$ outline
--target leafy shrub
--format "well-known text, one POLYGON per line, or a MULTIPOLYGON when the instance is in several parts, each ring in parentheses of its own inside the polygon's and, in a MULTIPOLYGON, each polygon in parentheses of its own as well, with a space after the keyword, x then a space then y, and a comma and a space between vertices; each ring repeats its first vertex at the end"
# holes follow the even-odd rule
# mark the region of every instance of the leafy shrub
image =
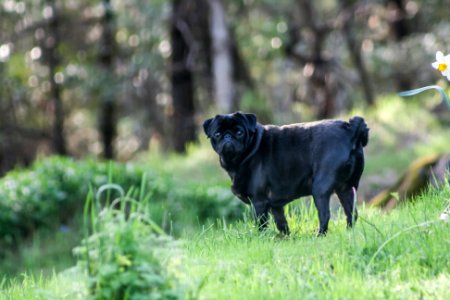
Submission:
POLYGON ((6 177, 0 179, 0 243, 12 243, 19 237, 26 236, 34 231, 38 227, 55 225, 68 222, 73 216, 76 210, 83 206, 84 200, 88 191, 89 185, 96 187, 106 183, 113 178, 117 182, 126 186, 139 185, 144 170, 131 166, 104 162, 84 161, 78 161, 69 158, 54 157, 36 162, 29 170, 19 170, 8 173, 6 177))
POLYGON ((227 219, 239 218, 242 214, 242 202, 233 195, 229 187, 215 186, 198 186, 196 187, 192 187, 188 196, 192 198, 192 204, 197 210, 196 214, 201 220, 205 220, 209 218, 218 219, 225 217, 227 219))
MULTIPOLYGON (((229 219, 240 215, 242 207, 230 192, 228 187, 206 186, 199 183, 189 183, 181 184, 175 181, 171 175, 163 171, 156 171, 144 165, 123 164, 112 162, 105 162, 90 160, 76 160, 71 158, 57 157, 52 157, 38 161, 29 169, 12 171, 0 180, 0 249, 5 246, 14 244, 17 239, 31 235, 36 228, 57 226, 69 223, 74 216, 81 210, 90 187, 95 191, 101 186, 110 182, 123 186, 126 190, 143 185, 150 200, 149 211, 150 217, 165 228, 177 232, 182 231, 185 226, 212 219, 222 218, 229 219)), ((134 188, 133 197, 142 192, 134 188)), ((107 200, 106 194, 103 198, 103 202, 107 200)))
POLYGON ((92 230, 91 234, 84 239, 81 246, 75 249, 75 253, 80 257, 78 264, 86 269, 89 280, 88 284, 90 299, 99 300, 144 299, 181 299, 185 297, 182 289, 173 273, 169 272, 169 262, 179 260, 179 254, 178 245, 157 226, 147 215, 148 205, 147 201, 138 202, 125 197, 122 192, 120 199, 111 205, 104 208, 97 215, 98 202, 94 202, 91 193, 85 210, 86 224, 90 223, 92 230))

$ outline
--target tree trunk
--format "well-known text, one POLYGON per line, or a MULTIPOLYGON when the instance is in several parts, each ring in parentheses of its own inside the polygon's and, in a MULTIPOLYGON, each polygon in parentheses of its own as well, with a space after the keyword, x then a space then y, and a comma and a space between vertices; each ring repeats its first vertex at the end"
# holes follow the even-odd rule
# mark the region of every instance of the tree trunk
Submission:
POLYGON ((59 59, 57 49, 59 42, 58 25, 59 27, 58 17, 55 2, 54 0, 48 0, 47 2, 52 12, 48 24, 48 35, 45 41, 45 46, 47 54, 47 59, 49 70, 50 92, 53 105, 53 147, 55 152, 60 155, 67 155, 64 133, 64 114, 60 87, 58 82, 56 82, 56 71, 59 64, 59 59))
POLYGON ((196 140, 195 109, 194 104, 194 91, 193 74, 188 63, 189 54, 192 50, 187 35, 182 32, 188 30, 185 15, 190 13, 189 0, 173 0, 173 5, 171 26, 172 64, 171 73, 172 95, 172 101, 173 109, 171 117, 172 144, 175 151, 180 153, 185 152, 187 143, 191 142, 196 140))
MULTIPOLYGON (((107 159, 114 159, 114 140, 116 136, 116 105, 114 97, 114 93, 108 92, 104 92, 105 88, 102 88, 100 115, 99 119, 100 125, 99 124, 103 147, 103 157, 107 159)), ((103 30, 99 58, 99 60, 106 78, 112 78, 109 76, 113 76, 114 70, 113 60, 114 58, 114 17, 111 5, 110 0, 102 0, 102 5, 104 10, 104 14, 101 21, 103 30)))
POLYGON ((308 78, 315 103, 317 107, 317 116, 322 119, 332 117, 336 113, 335 90, 331 85, 331 81, 327 78, 331 76, 332 72, 332 60, 324 55, 325 42, 328 35, 333 29, 329 24, 318 22, 317 12, 315 9, 313 1, 305 0, 300 0, 298 3, 303 18, 304 26, 310 30, 314 36, 313 40, 311 56, 309 57, 308 62, 312 67, 312 73, 308 78))
POLYGON ((230 39, 230 33, 226 21, 224 8, 221 0, 209 0, 210 8, 210 28, 212 40, 213 50, 212 58, 213 62, 214 90, 215 99, 219 110, 222 113, 230 113, 234 107, 236 93, 233 78, 233 64, 230 39))
MULTIPOLYGON (((411 30, 407 18, 407 12, 405 6, 404 0, 386 0, 386 4, 388 12, 387 15, 389 16, 388 21, 390 29, 390 38, 396 43, 400 42, 411 34, 411 30)), ((408 90, 412 88, 412 82, 410 74, 405 74, 401 70, 397 70, 394 76, 397 82, 398 89, 403 90, 408 90)))
POLYGON ((236 37, 235 31, 232 27, 229 30, 229 37, 231 50, 231 54, 233 63, 232 70, 233 68, 233 78, 235 86, 235 102, 234 104, 235 108, 238 108, 238 103, 236 103, 238 99, 240 94, 238 90, 239 89, 238 85, 244 87, 248 89, 255 89, 255 84, 252 77, 248 66, 246 62, 242 56, 236 37))
POLYGON ((354 13, 354 9, 351 7, 354 1, 344 0, 340 0, 341 7, 344 12, 344 22, 342 30, 344 37, 345 37, 350 56, 356 69, 359 74, 366 102, 371 107, 374 103, 374 97, 369 75, 365 66, 363 58, 361 54, 361 43, 356 39, 355 34, 352 28, 354 26, 352 21, 354 13))
POLYGON ((405 6, 404 0, 387 0, 386 3, 388 10, 391 10, 389 22, 390 26, 390 30, 392 38, 396 41, 399 41, 410 35, 411 31, 407 19, 407 14, 405 6))

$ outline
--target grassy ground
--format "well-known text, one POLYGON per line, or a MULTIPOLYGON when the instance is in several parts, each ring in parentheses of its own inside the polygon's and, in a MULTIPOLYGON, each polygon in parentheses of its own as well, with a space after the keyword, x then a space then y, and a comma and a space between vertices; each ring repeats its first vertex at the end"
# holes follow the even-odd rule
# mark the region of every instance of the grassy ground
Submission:
POLYGON ((62 271, 75 264, 76 260, 72 253, 73 248, 79 245, 82 235, 79 229, 79 225, 74 225, 70 227, 61 227, 59 231, 51 232, 48 230, 40 230, 32 237, 28 240, 22 241, 17 248, 5 250, 4 253, 5 257, 2 257, 0 265, 0 277, 13 278, 23 273, 34 274, 41 276, 49 276, 56 272, 62 271))
MULTIPOLYGON (((202 299, 434 299, 450 299, 450 224, 438 219, 450 201, 450 186, 437 190, 431 190, 415 201, 387 214, 374 209, 362 208, 356 229, 346 230, 343 216, 339 211, 331 223, 329 233, 326 237, 319 238, 315 237, 317 222, 316 212, 312 208, 296 206, 289 211, 289 221, 294 233, 289 237, 279 237, 273 226, 263 233, 259 233, 249 220, 231 224, 220 222, 196 233, 186 235, 182 246, 183 258, 176 271, 180 280, 194 291, 195 298, 202 299)), ((73 269, 48 278, 24 277, 9 283, 4 282, 0 299, 82 299, 86 298, 85 278, 81 270, 73 269)))
POLYGON ((290 238, 280 238, 273 229, 261 235, 248 223, 207 230, 200 235, 189 238, 187 245, 187 269, 190 277, 197 278, 202 286, 200 293, 202 299, 450 299, 450 224, 438 221, 439 215, 450 197, 450 191, 448 187, 445 191, 429 193, 417 201, 389 214, 384 214, 372 209, 363 209, 357 227, 353 230, 345 230, 344 218, 339 217, 332 223, 328 236, 324 238, 314 237, 317 220, 314 212, 302 212, 291 216, 290 224, 295 230, 290 238))
MULTIPOLYGON (((182 238, 184 242, 184 261, 179 273, 186 285, 197 291, 199 299, 358 299, 362 298, 375 299, 445 299, 450 298, 450 256, 449 223, 435 222, 450 199, 450 189, 431 191, 415 202, 387 214, 363 208, 355 230, 346 230, 343 217, 339 212, 331 221, 329 236, 316 239, 317 216, 315 210, 298 204, 289 206, 289 221, 293 234, 288 238, 279 237, 273 227, 263 234, 256 231, 251 221, 229 224, 221 222, 212 226, 199 224, 196 216, 186 216, 186 220, 192 220, 182 238), (433 222, 425 226, 417 226, 424 222, 433 222)), ((408 105, 394 97, 380 100, 375 108, 366 112, 352 112, 365 117, 371 128, 369 145, 366 149, 366 169, 361 182, 360 199, 394 182, 411 161, 422 155, 447 151, 450 132, 445 126, 439 125, 431 114, 419 104, 408 105)), ((73 267, 75 260, 70 251, 81 239, 80 229, 75 226, 68 233, 64 228, 58 233, 41 232, 31 239, 22 243, 8 255, 0 259, 0 299, 82 299, 86 298, 85 277, 80 270, 59 271, 73 267)), ((217 158, 205 138, 200 146, 190 147, 188 156, 169 157, 162 155, 141 156, 141 160, 158 173, 171 174, 177 183, 176 188, 188 188, 191 182, 202 182, 207 186, 229 187, 229 180, 224 171, 220 169, 217 158)))
POLYGON ((78 269, 74 268, 57 274, 55 273, 51 276, 24 274, 10 281, 4 280, 0 284, 0 299, 5 300, 32 300, 45 300, 52 299, 69 300, 86 299, 87 295, 85 276, 78 269))

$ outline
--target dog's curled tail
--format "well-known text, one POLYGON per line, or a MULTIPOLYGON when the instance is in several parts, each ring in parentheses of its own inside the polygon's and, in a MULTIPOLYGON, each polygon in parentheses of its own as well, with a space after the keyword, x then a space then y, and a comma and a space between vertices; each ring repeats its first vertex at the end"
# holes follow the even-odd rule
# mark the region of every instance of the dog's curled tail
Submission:
POLYGON ((359 146, 365 147, 368 143, 368 137, 369 129, 363 118, 358 116, 353 116, 349 121, 350 127, 353 133, 352 135, 352 139, 355 148, 359 146))

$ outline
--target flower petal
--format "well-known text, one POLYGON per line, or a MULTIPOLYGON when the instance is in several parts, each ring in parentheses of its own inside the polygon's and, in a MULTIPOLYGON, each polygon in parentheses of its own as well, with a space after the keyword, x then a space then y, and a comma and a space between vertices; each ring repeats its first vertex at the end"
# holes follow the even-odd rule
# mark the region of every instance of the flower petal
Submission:
POLYGON ((442 52, 441 51, 437 51, 436 54, 436 60, 439 62, 444 59, 444 56, 442 52))
POLYGON ((448 67, 447 69, 441 72, 441 74, 445 77, 450 81, 450 70, 448 67))
POLYGON ((436 62, 434 62, 431 64, 434 69, 438 69, 439 64, 436 60, 436 62))
POLYGON ((450 65, 450 54, 447 55, 443 58, 444 62, 448 65, 450 65))

